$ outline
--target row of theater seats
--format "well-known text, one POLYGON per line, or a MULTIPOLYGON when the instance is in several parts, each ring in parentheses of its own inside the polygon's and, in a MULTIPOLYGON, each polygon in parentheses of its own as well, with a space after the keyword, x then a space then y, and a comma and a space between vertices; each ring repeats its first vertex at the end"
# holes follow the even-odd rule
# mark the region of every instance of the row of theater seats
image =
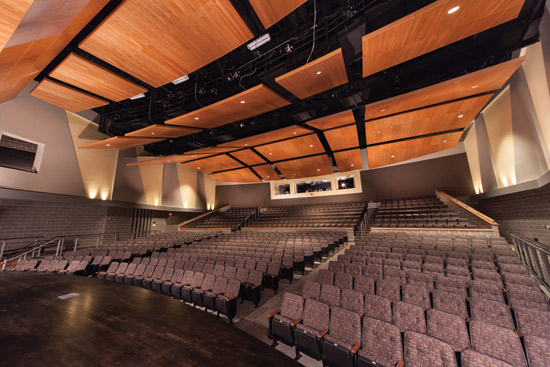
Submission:
POLYGON ((365 208, 365 203, 340 203, 342 204, 322 205, 271 207, 261 209, 260 216, 255 219, 250 227, 355 227, 358 223, 365 208))
MULTIPOLYGON (((460 355, 458 361, 468 359, 468 348, 508 362, 514 366, 526 366, 526 355, 531 366, 546 366, 535 362, 540 358, 548 358, 550 350, 542 354, 536 349, 550 340, 550 315, 548 299, 511 248, 502 239, 415 237, 377 234, 368 236, 349 249, 350 253, 329 264, 329 270, 319 270, 318 282, 306 282, 302 291, 307 304, 310 299, 323 304, 332 309, 340 308, 365 317, 363 328, 378 324, 374 329, 393 331, 395 335, 402 333, 407 341, 407 333, 425 334, 443 342, 460 355), (493 333, 499 336, 489 340, 483 339, 493 333), (457 265, 462 271, 447 271, 457 265), (416 263, 416 266, 404 266, 407 262, 416 263)), ((379 334, 377 340, 384 340, 383 345, 372 339, 372 330, 363 334, 363 356, 354 357, 354 353, 348 353, 349 360, 358 365, 394 365, 400 358, 401 338, 396 337, 390 342, 379 334), (378 364, 368 364, 369 359, 378 364)), ((330 342, 320 341, 315 353, 300 344, 301 332, 295 324, 296 333, 292 343, 297 343, 297 350, 302 350, 316 358, 334 358, 330 345, 326 356, 321 347, 330 342)), ((293 330, 272 322, 275 327, 287 332, 281 339, 288 343, 288 336, 293 330)), ((432 364, 456 366, 456 360, 447 359, 447 364, 432 364)), ((328 325, 317 325, 319 333, 328 325)), ((405 342, 405 360, 407 361, 407 346, 405 342)), ((434 356, 425 350, 419 350, 427 355, 434 356)), ((306 327, 313 327, 304 321, 306 327)), ((409 360, 410 365, 418 365, 409 360)))
MULTIPOLYGON (((550 348, 550 340, 533 334, 522 337, 523 343, 514 331, 478 320, 471 320, 467 326, 461 318, 452 314, 431 309, 427 313, 427 327, 421 332, 406 328, 404 332, 395 324, 344 308, 330 305, 311 298, 305 299, 298 295, 284 293, 281 308, 269 314, 270 326, 270 336, 276 341, 280 340, 296 348, 297 358, 302 352, 316 359, 323 359, 324 365, 369 367, 378 366, 431 366, 454 367, 459 365, 463 367, 546 367, 550 348)), ((404 302, 394 307, 407 306, 404 302)))
POLYGON ((488 226, 478 221, 471 222, 466 218, 450 209, 437 198, 433 197, 415 200, 401 200, 383 201, 377 211, 373 222, 372 227, 387 228, 462 228, 466 229, 471 228, 486 227, 488 226))
POLYGON ((236 228, 240 224, 244 222, 246 218, 250 216, 257 208, 232 208, 225 211, 220 211, 213 213, 209 215, 205 218, 189 225, 190 227, 201 228, 236 228))

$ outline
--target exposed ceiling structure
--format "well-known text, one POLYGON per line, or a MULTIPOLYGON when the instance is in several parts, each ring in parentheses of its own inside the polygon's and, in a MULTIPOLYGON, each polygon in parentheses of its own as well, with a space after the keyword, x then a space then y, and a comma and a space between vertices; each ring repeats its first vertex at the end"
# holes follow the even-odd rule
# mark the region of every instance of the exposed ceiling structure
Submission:
POLYGON ((82 147, 97 149, 125 149, 141 145, 155 158, 132 165, 181 163, 211 175, 218 181, 255 182, 304 177, 388 165, 453 147, 459 142, 463 131, 504 85, 524 60, 518 57, 521 48, 539 40, 538 27, 544 4, 543 0, 285 0, 169 0, 158 2, 134 0, 73 1, 69 8, 64 0, 13 0, 3 5, 10 15, 0 31, 0 102, 14 98, 34 77, 39 83, 31 95, 73 112, 95 109, 101 131, 114 137, 82 147), (360 158, 366 148, 368 163, 360 158))

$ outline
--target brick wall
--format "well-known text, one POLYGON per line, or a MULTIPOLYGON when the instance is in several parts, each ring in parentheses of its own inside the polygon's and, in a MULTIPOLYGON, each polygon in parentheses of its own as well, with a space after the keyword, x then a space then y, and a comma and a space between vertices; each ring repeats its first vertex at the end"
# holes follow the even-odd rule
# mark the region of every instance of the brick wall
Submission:
POLYGON ((539 242, 550 244, 550 230, 545 228, 546 225, 550 225, 550 183, 538 189, 530 190, 481 200, 476 207, 478 210, 492 218, 499 223, 501 233, 510 241, 510 234, 515 233, 523 235, 530 238, 538 238, 539 242))
POLYGON ((29 152, 34 153, 36 153, 37 149, 37 144, 32 143, 5 135, 2 135, 0 139, 0 146, 29 152))
MULTIPOLYGON (((91 205, 75 205, 59 203, 32 201, 2 200, 0 204, 0 238, 31 236, 42 236, 49 238, 61 235, 102 233, 107 232, 129 232, 132 218, 132 209, 91 205)), ((7 245, 7 249, 15 248, 29 241, 10 241, 7 245)), ((79 243, 95 242, 98 238, 88 237, 79 238, 79 243)), ((114 236, 103 239, 107 242, 114 240, 114 236)))

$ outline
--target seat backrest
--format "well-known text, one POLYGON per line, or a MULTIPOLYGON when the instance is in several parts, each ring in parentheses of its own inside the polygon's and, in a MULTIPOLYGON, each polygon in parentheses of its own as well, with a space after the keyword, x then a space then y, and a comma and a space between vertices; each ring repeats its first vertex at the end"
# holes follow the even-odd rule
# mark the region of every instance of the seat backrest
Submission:
POLYGON ((334 281, 334 273, 328 270, 322 269, 318 271, 318 277, 317 279, 320 284, 324 284, 333 285, 334 281))
POLYGON ((328 304, 331 308, 334 307, 339 307, 340 305, 340 297, 341 297, 339 288, 335 286, 327 284, 322 284, 321 286, 320 301, 321 301, 328 304))
POLYGON ((126 275, 130 275, 134 274, 135 270, 136 270, 138 265, 136 263, 132 263, 128 265, 124 274, 126 275))
POLYGON ((527 355, 529 362, 530 367, 544 367, 548 366, 549 358, 548 354, 550 350, 550 340, 548 339, 533 335, 529 335, 524 338, 527 355))
POLYGON ((374 294, 375 292, 375 283, 374 279, 368 277, 362 276, 355 276, 354 279, 354 290, 358 291, 364 295, 369 294, 374 294))
POLYGON ((201 287, 203 281, 205 276, 204 273, 200 272, 195 272, 194 275, 193 279, 190 285, 192 288, 201 287))
POLYGON ((308 280, 307 279, 304 283, 302 290, 301 295, 304 299, 312 299, 319 300, 320 296, 321 287, 320 283, 308 280))
POLYGON ((201 289, 204 290, 208 291, 213 289, 215 283, 216 277, 215 275, 211 274, 206 274, 204 277, 204 279, 201 285, 201 289))
POLYGON ((143 274, 143 277, 148 278, 152 277, 154 272, 155 272, 155 265, 147 265, 147 266, 143 274))
POLYGON ((242 283, 246 283, 246 282, 248 278, 249 270, 244 268, 238 268, 235 277, 235 279, 237 279, 242 283))
POLYGON ((428 335, 447 342, 452 347, 454 351, 459 352, 464 350, 470 346, 468 332, 465 321, 462 317, 452 314, 446 312, 442 312, 431 308, 427 313, 427 325, 428 335))
POLYGON ((240 281, 236 279, 229 279, 225 290, 224 295, 229 298, 237 297, 239 295, 240 287, 240 281))
POLYGON ((125 274, 125 273, 127 269, 129 264, 124 262, 121 262, 119 266, 116 271, 117 274, 125 274))
POLYGON ((136 268, 133 274, 135 276, 142 276, 146 268, 146 265, 142 264, 139 264, 136 268))
POLYGON ((160 279, 164 281, 168 281, 171 279, 174 272, 174 268, 172 268, 166 267, 160 279))
POLYGON ((451 367, 457 367, 456 355, 450 345, 442 341, 420 333, 409 331, 405 333, 405 354, 404 358, 406 366, 430 366, 451 367))
POLYGON ((109 268, 107 270, 108 273, 114 273, 119 266, 119 263, 115 261, 113 261, 109 266, 109 268))
POLYGON ((263 276, 262 272, 261 272, 257 270, 250 270, 248 278, 247 283, 254 285, 261 285, 262 283, 263 276))
POLYGON ((476 320, 470 321, 470 333, 472 346, 474 350, 505 361, 516 367, 527 367, 527 362, 524 354, 522 345, 518 335, 513 330, 476 320))
POLYGON ((328 329, 329 325, 329 306, 326 304, 316 300, 312 299, 306 299, 303 317, 303 324, 308 327, 312 328, 319 332, 328 329))
POLYGON ((393 321, 395 325, 399 328, 401 332, 412 331, 422 333, 426 333, 426 323, 424 314, 424 310, 418 306, 414 305, 404 302, 393 302, 393 321))
POLYGON ((395 366, 398 361, 403 359, 401 335, 400 331, 395 325, 373 318, 365 317, 363 321, 363 326, 362 349, 377 362, 386 366, 395 366))
POLYGON ((196 272, 201 272, 203 271, 204 263, 199 262, 195 262, 193 266, 193 271, 196 272))
POLYGON ((301 319, 303 316, 304 299, 301 296, 286 292, 283 296, 283 299, 281 305, 280 312, 281 316, 287 317, 292 320, 301 319))
POLYGON ((215 294, 222 294, 225 292, 228 282, 228 278, 221 276, 217 276, 212 291, 215 294))
POLYGON ((513 367, 513 366, 503 361, 478 352, 470 349, 468 349, 461 352, 462 367, 485 367, 489 366, 494 367, 513 367))
POLYGON ((329 328, 329 335, 339 343, 351 349, 356 343, 361 341, 361 318, 357 313, 338 307, 333 307, 331 310, 331 314, 329 328))
POLYGON ((275 276, 279 274, 280 268, 280 264, 275 262, 269 262, 268 265, 267 270, 267 274, 273 276, 275 276))
POLYGON ((93 260, 91 265, 97 265, 101 264, 102 260, 103 260, 103 256, 96 256, 93 260))
POLYGON ((225 269, 223 276, 229 279, 235 278, 237 272, 237 268, 228 266, 226 266, 225 269))
POLYGON ((353 277, 351 274, 345 273, 336 273, 335 276, 334 285, 338 287, 343 290, 344 289, 353 289, 353 277))
POLYGON ((343 308, 359 314, 362 314, 364 310, 364 295, 359 292, 349 289, 343 289, 341 293, 341 307, 343 308))
POLYGON ((482 298, 472 298, 470 301, 470 307, 472 318, 480 321, 484 321, 493 324, 512 329, 514 329, 514 325, 509 306, 500 302, 482 298))
POLYGON ((421 307, 424 311, 431 308, 430 295, 428 291, 425 287, 411 284, 407 284, 402 286, 402 301, 413 304, 421 307))
POLYGON ((194 272, 190 270, 186 270, 185 272, 184 270, 184 274, 181 281, 181 284, 186 285, 190 285, 192 282, 194 278, 194 272))
POLYGON ((224 272, 225 268, 225 266, 223 265, 215 265, 213 270, 213 274, 216 276, 222 276, 224 272))

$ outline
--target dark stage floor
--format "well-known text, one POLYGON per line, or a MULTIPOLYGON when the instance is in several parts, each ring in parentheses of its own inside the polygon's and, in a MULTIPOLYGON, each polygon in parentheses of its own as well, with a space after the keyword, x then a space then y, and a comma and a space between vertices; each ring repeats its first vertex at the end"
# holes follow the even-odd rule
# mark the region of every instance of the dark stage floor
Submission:
POLYGON ((239 366, 299 366, 299 364, 255 338, 222 320, 162 295, 136 287, 69 275, 0 272, 0 366, 186 366, 201 367, 222 366, 226 367, 239 366), (77 292, 75 297, 63 299, 57 297, 77 292))

